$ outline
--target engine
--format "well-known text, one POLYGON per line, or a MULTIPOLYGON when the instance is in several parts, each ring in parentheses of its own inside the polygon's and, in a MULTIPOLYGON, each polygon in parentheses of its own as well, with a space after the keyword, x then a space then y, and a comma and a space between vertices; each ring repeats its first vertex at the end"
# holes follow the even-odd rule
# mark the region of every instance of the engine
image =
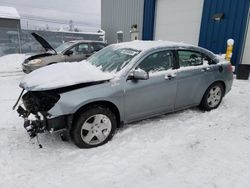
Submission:
POLYGON ((39 112, 46 112, 50 110, 56 103, 60 98, 60 95, 56 93, 49 91, 29 91, 23 95, 22 99, 25 107, 27 111, 33 114, 37 114, 39 112))

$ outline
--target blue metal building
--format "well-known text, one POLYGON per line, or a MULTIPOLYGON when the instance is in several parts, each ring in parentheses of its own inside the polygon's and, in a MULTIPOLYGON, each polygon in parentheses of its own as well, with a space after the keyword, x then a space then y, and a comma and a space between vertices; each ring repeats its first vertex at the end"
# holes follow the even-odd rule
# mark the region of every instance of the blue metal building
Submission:
POLYGON ((241 63, 250 64, 250 40, 249 17, 249 8, 250 0, 191 0, 187 1, 179 0, 123 0, 102 0, 102 29, 106 30, 106 35, 108 42, 112 43, 116 42, 116 31, 120 30, 124 30, 124 41, 130 41, 129 32, 130 26, 137 23, 139 30, 139 39, 146 40, 165 40, 180 41, 197 45, 204 47, 216 53, 225 53, 226 49, 226 43, 227 39, 231 38, 235 39, 235 43, 232 60, 233 64, 237 64, 241 63), (123 6, 119 6, 121 2, 123 6))

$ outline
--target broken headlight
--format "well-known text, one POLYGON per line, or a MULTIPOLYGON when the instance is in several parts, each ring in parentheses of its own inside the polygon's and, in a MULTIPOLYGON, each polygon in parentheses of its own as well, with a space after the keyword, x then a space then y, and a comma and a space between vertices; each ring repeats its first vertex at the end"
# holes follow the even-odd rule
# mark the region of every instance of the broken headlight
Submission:
POLYGON ((47 91, 29 91, 23 95, 22 99, 25 107, 27 111, 31 113, 36 114, 39 112, 46 112, 50 110, 56 103, 60 98, 60 95, 56 93, 47 91))

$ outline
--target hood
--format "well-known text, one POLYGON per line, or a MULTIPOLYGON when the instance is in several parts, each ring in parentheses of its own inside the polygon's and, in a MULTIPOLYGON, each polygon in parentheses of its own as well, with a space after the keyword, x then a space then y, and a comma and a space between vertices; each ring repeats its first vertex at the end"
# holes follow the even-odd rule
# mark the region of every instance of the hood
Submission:
POLYGON ((42 37, 39 35, 35 33, 30 34, 40 43, 45 50, 46 51, 52 50, 53 51, 56 53, 57 53, 55 49, 42 37))
POLYGON ((20 83, 20 87, 28 91, 37 91, 50 90, 85 83, 95 82, 109 80, 115 77, 115 75, 110 73, 103 72, 99 69, 86 61, 81 62, 67 63, 61 63, 55 64, 38 69, 25 76, 23 80, 20 83))

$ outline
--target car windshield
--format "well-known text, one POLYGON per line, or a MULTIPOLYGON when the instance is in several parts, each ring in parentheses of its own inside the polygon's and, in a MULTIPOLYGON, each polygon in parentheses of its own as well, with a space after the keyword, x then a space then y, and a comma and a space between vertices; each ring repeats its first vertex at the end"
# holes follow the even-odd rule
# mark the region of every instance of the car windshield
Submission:
POLYGON ((134 57, 140 53, 140 51, 128 48, 116 49, 115 49, 112 47, 108 47, 103 49, 97 53, 91 56, 88 60, 88 62, 95 66, 100 68, 102 71, 107 72, 118 72, 126 66, 134 57))
POLYGON ((66 42, 62 44, 55 49, 57 53, 61 53, 66 49, 73 45, 74 44, 76 43, 74 42, 66 42))

